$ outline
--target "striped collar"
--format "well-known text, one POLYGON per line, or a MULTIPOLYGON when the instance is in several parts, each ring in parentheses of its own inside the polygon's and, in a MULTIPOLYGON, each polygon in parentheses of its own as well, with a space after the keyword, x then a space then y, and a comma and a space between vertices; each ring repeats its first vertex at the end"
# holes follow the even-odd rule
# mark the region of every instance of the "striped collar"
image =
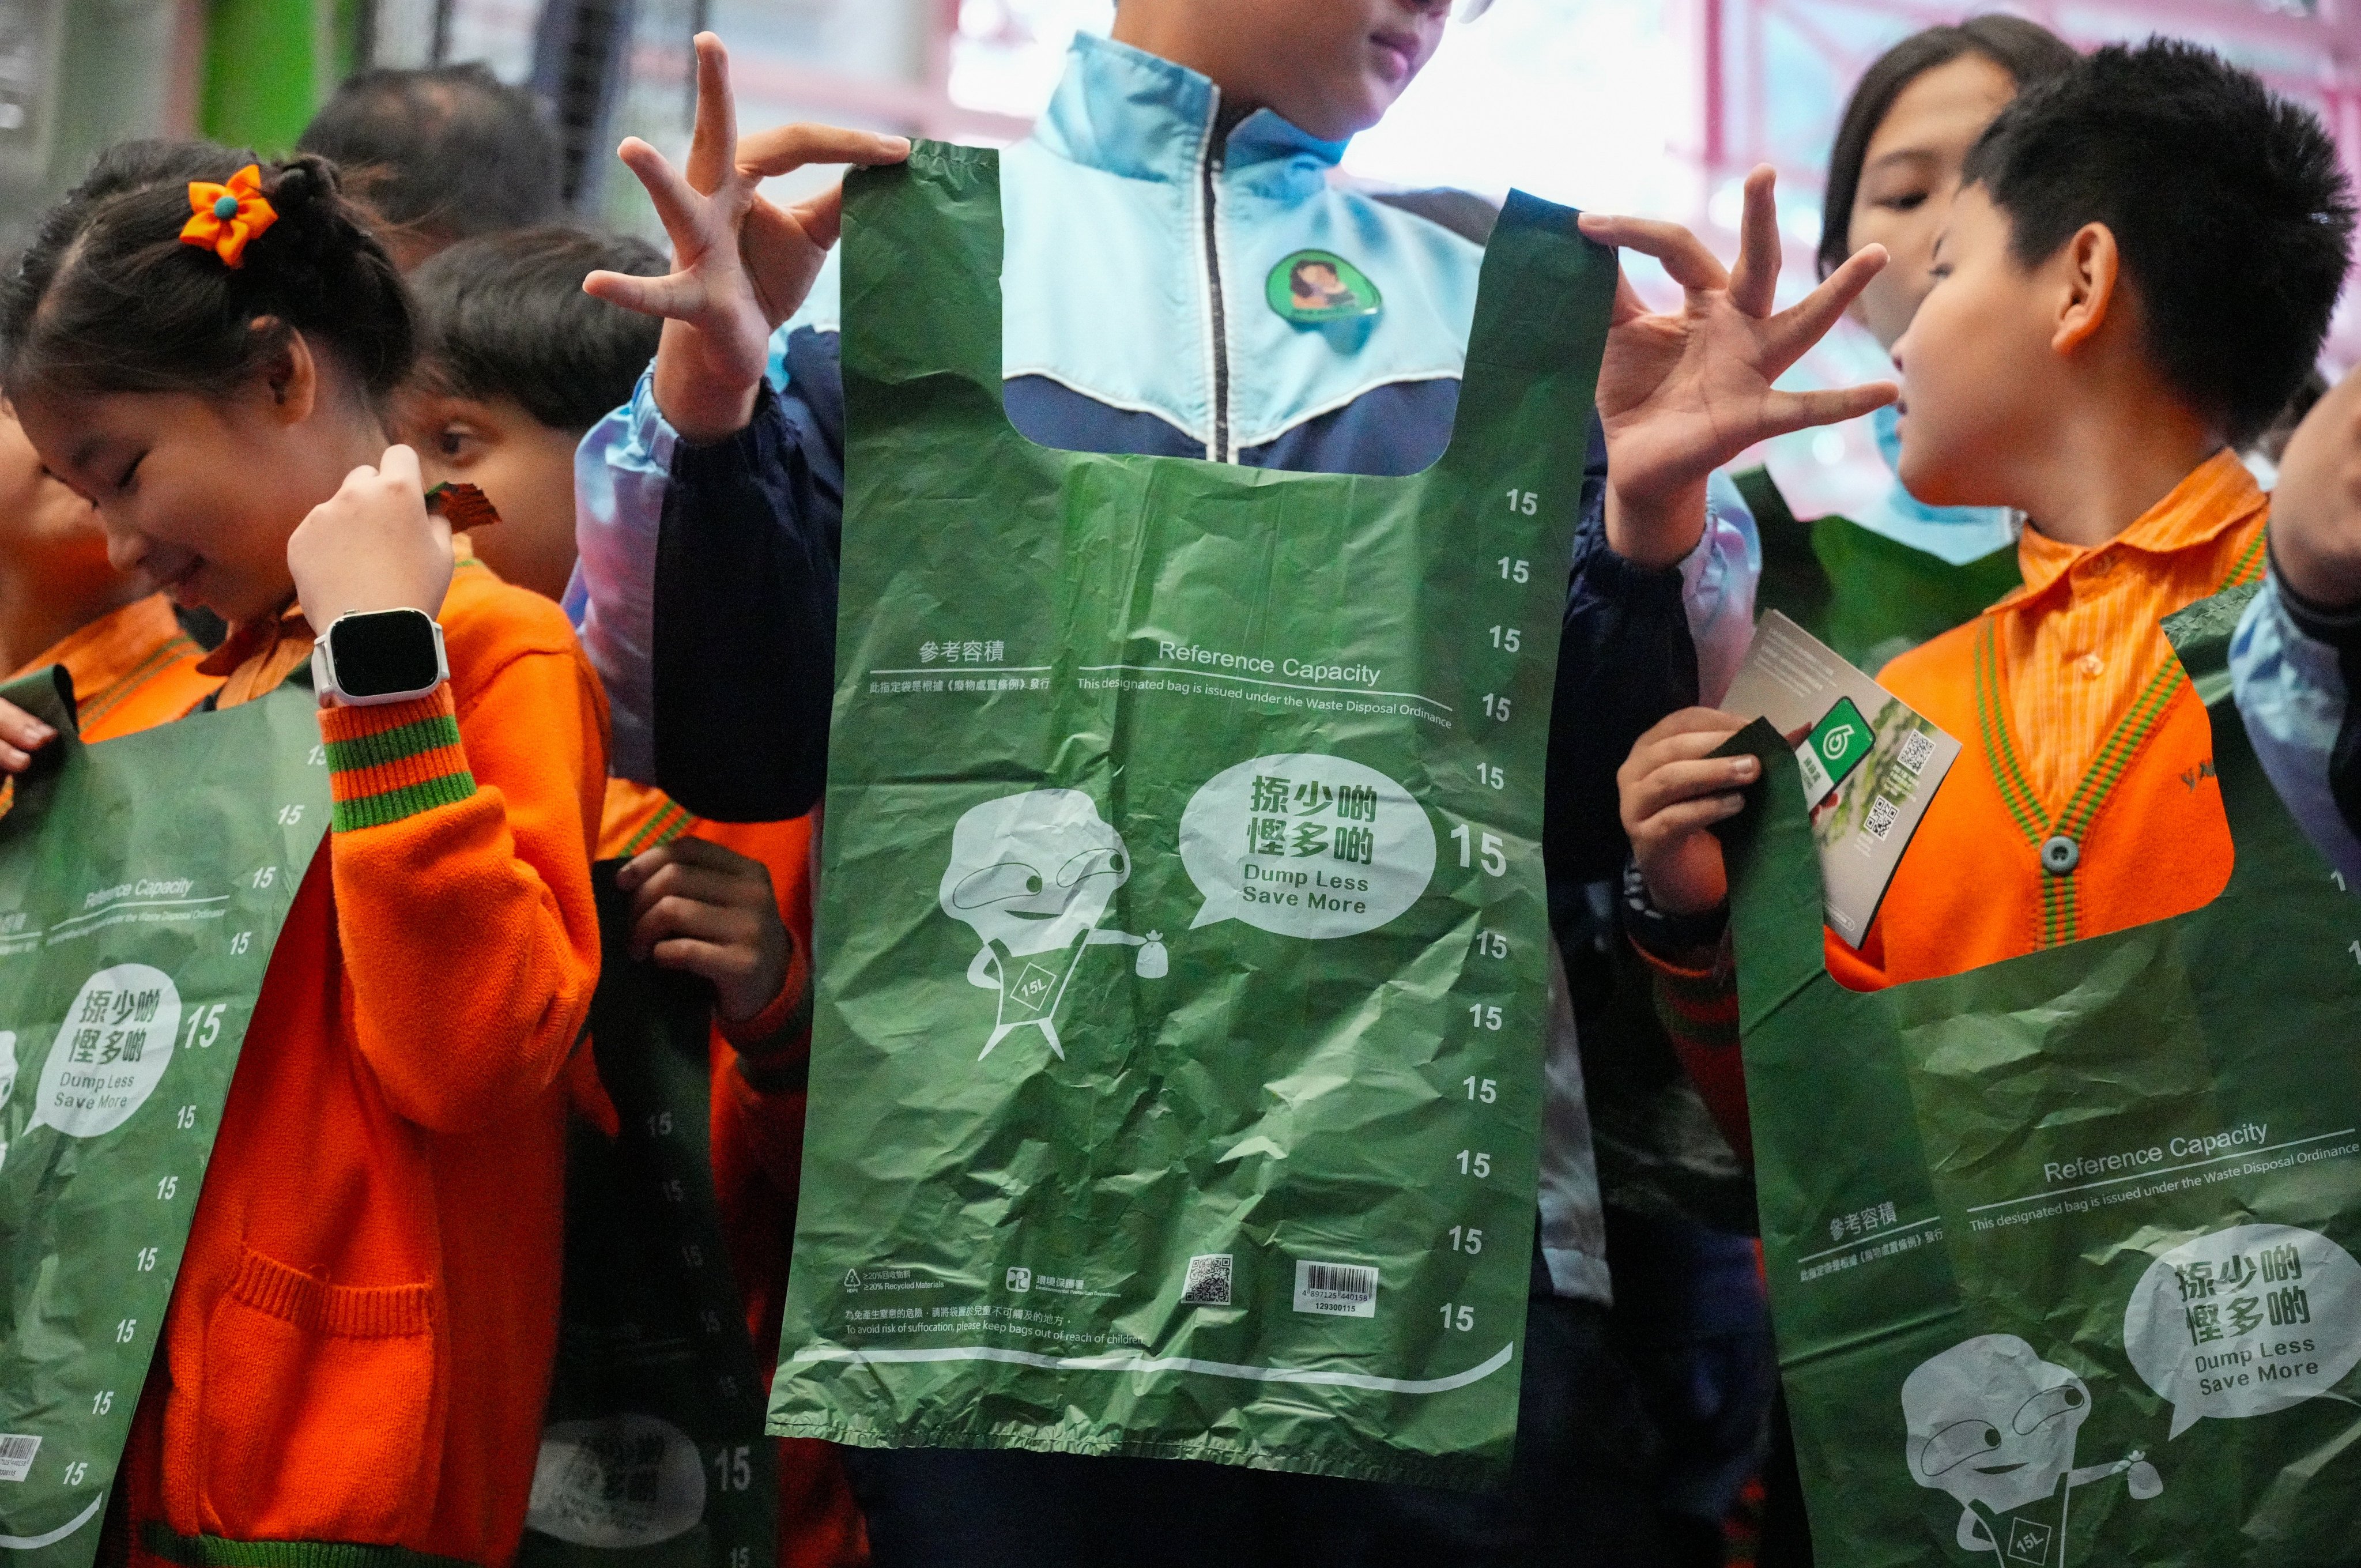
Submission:
POLYGON ((2268 499, 2235 452, 2225 448, 2191 472, 2171 491, 2120 533, 2094 546, 2078 546, 2049 538, 2029 525, 2019 537, 2018 549, 2023 585, 1999 600, 1994 609, 2015 608, 2049 590, 2077 565, 2126 550, 2161 556, 2207 543, 2227 531, 2246 523, 2268 506, 2268 499))
POLYGON ((53 664, 65 664, 73 682, 78 704, 87 704, 93 697, 145 669, 159 649, 186 641, 166 598, 152 593, 106 614, 65 637, 25 664, 19 674, 53 664))

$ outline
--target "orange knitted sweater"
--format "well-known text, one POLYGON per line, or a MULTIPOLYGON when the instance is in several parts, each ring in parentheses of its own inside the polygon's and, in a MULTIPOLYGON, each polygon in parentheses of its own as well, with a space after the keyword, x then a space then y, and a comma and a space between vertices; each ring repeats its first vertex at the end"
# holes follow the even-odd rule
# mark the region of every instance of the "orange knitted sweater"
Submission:
MULTIPOLYGON (((559 1279, 566 1068, 586 1020, 598 959, 588 868, 605 773, 605 713, 600 688, 556 607, 465 563, 441 611, 453 678, 433 696, 402 704, 321 710, 335 804, 332 836, 306 875, 275 950, 244 1046, 124 1468, 134 1563, 249 1561, 221 1542, 361 1542, 491 1565, 512 1557, 522 1531, 554 1350, 559 1279)), ((299 662, 310 636, 299 615, 239 630, 224 703, 259 696, 299 662)))
POLYGON ((2158 624, 2161 619, 2229 585, 2260 577, 2268 499, 2231 453, 2208 462, 2130 528, 2103 544, 2079 551, 2030 534, 2020 548, 2026 583, 1979 618, 1894 659, 1878 677, 1885 688, 1963 742, 1963 751, 1930 805, 1858 953, 1828 933, 1824 943, 1831 974, 1856 991, 1960 972, 2041 948, 2181 914, 2212 901, 2228 881, 2233 850, 2213 772, 2210 721, 2158 624), (2114 694, 2078 717, 2070 699, 2111 676, 2114 694), (2080 620, 2092 623, 2078 635, 2056 632, 2080 620), (2045 843, 2064 869, 2044 864, 2045 843))

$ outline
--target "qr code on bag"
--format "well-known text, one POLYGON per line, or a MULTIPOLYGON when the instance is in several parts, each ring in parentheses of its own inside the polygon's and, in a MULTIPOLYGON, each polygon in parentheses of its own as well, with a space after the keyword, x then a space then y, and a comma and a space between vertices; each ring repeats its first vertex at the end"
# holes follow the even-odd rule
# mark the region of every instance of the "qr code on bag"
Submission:
POLYGON ((1232 1305, 1233 1255, 1195 1255, 1189 1261, 1180 1299, 1182 1305, 1232 1305))
POLYGON ((1881 842, 1885 839, 1898 817, 1898 807, 1893 800, 1882 795, 1873 799, 1867 816, 1866 824, 1869 833, 1881 842))

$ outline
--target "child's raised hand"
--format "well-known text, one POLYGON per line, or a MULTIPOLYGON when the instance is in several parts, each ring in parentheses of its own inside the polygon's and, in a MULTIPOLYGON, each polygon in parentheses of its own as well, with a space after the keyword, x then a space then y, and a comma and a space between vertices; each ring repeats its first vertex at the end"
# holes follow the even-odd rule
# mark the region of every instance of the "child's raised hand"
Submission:
POLYGON ((447 590, 454 565, 450 527, 425 509, 419 461, 412 448, 399 444, 387 448, 379 466, 354 468, 334 497, 313 509, 288 541, 288 562, 306 620, 321 633, 344 613, 412 608, 436 616, 447 590))
POLYGON ((631 859, 618 873, 618 886, 632 897, 632 956, 705 977, 716 987, 717 1011, 725 1024, 741 1024, 756 1017, 778 997, 789 970, 790 938, 780 917, 768 869, 761 862, 704 839, 684 837, 631 859))
POLYGON ((1720 842, 1708 829, 1714 824, 1736 815, 1744 804, 1741 791, 1760 776, 1760 762, 1752 755, 1719 758, 1709 754, 1744 727, 1746 721, 1719 710, 1694 707, 1671 715, 1642 735, 1618 773, 1620 814, 1650 897, 1657 908, 1670 915, 1697 915, 1714 908, 1727 897, 1728 884, 1720 842))
POLYGON ((1654 256, 1686 293, 1681 311, 1650 313, 1621 279, 1596 393, 1609 454, 1606 522, 1610 547, 1643 566, 1668 565, 1688 554, 1701 535, 1707 476, 1756 442, 1791 431, 1859 416, 1894 400, 1898 390, 1890 381, 1808 393, 1775 390, 1772 383, 1825 334, 1885 261, 1883 247, 1872 245, 1856 253, 1797 305, 1773 313, 1781 252, 1770 169, 1763 166, 1746 180, 1741 257, 1730 272, 1687 229, 1671 223, 1584 214, 1579 227, 1591 239, 1654 256))
POLYGON ((23 773, 29 766, 34 753, 56 738, 56 730, 52 727, 7 701, 0 700, 0 773, 11 774, 23 773))
POLYGON ((583 287, 596 297, 667 320, 656 363, 654 389, 659 408, 678 432, 692 440, 719 440, 747 424, 767 362, 769 334, 801 305, 840 228, 840 186, 784 209, 757 193, 761 180, 815 163, 890 164, 908 156, 907 138, 821 126, 794 125, 760 133, 740 145, 725 49, 713 34, 697 35, 698 91, 696 128, 685 176, 638 137, 625 140, 618 154, 646 188, 673 244, 675 270, 663 278, 640 278, 602 270, 589 274, 583 287))

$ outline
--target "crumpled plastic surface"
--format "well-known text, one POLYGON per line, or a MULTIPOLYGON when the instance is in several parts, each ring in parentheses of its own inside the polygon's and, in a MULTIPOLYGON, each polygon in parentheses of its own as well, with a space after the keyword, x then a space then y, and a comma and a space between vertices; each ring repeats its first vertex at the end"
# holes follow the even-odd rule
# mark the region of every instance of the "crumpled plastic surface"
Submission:
MULTIPOLYGON (((2263 778, 2229 695, 2224 649, 2246 593, 2232 589, 2166 623, 2212 715, 2218 774, 2238 855, 2229 888, 2199 911, 1954 976, 1857 995, 1824 972, 1812 842, 1793 767, 1766 764, 1767 797, 1730 833, 1743 1039, 1773 1313, 1817 1560, 1832 1568, 1963 1563, 2223 1568, 2351 1563, 2361 1506, 2361 1060, 2352 1025, 2361 1001, 2361 912, 2302 837, 2263 778)), ((1773 763, 1783 743, 1760 726, 1740 739, 1773 763)))
POLYGON ((1183 1458, 1476 1488, 1498 1484, 1511 1453, 1532 1234, 1548 956, 1540 828, 1545 738, 1589 407, 1614 285, 1610 254, 1579 238, 1568 210, 1515 197, 1488 253, 1454 444, 1433 469, 1405 479, 1333 477, 1042 449, 1015 433, 1001 412, 998 167, 992 153, 921 144, 907 166, 853 175, 846 220, 847 510, 807 1157, 770 1431, 868 1445, 994 1446, 1183 1458))
POLYGON ((330 821, 330 790, 311 690, 299 679, 260 700, 85 748, 75 738, 60 685, 44 670, 0 689, 0 696, 55 724, 61 735, 22 781, 0 825, 0 1265, 7 1315, 0 1323, 0 1547, 26 1568, 87 1568, 99 1550, 99 1522, 164 1318, 237 1056, 280 930, 330 821))
POLYGON ((603 957, 589 1026, 598 1077, 616 1115, 613 1135, 577 1111, 568 1128, 566 1235, 559 1340, 517 1568, 741 1568, 777 1561, 777 1449, 762 1440, 763 1391, 725 1243, 711 1164, 709 1035, 713 992, 704 981, 630 956, 631 900, 614 880, 622 860, 593 865, 603 957))

